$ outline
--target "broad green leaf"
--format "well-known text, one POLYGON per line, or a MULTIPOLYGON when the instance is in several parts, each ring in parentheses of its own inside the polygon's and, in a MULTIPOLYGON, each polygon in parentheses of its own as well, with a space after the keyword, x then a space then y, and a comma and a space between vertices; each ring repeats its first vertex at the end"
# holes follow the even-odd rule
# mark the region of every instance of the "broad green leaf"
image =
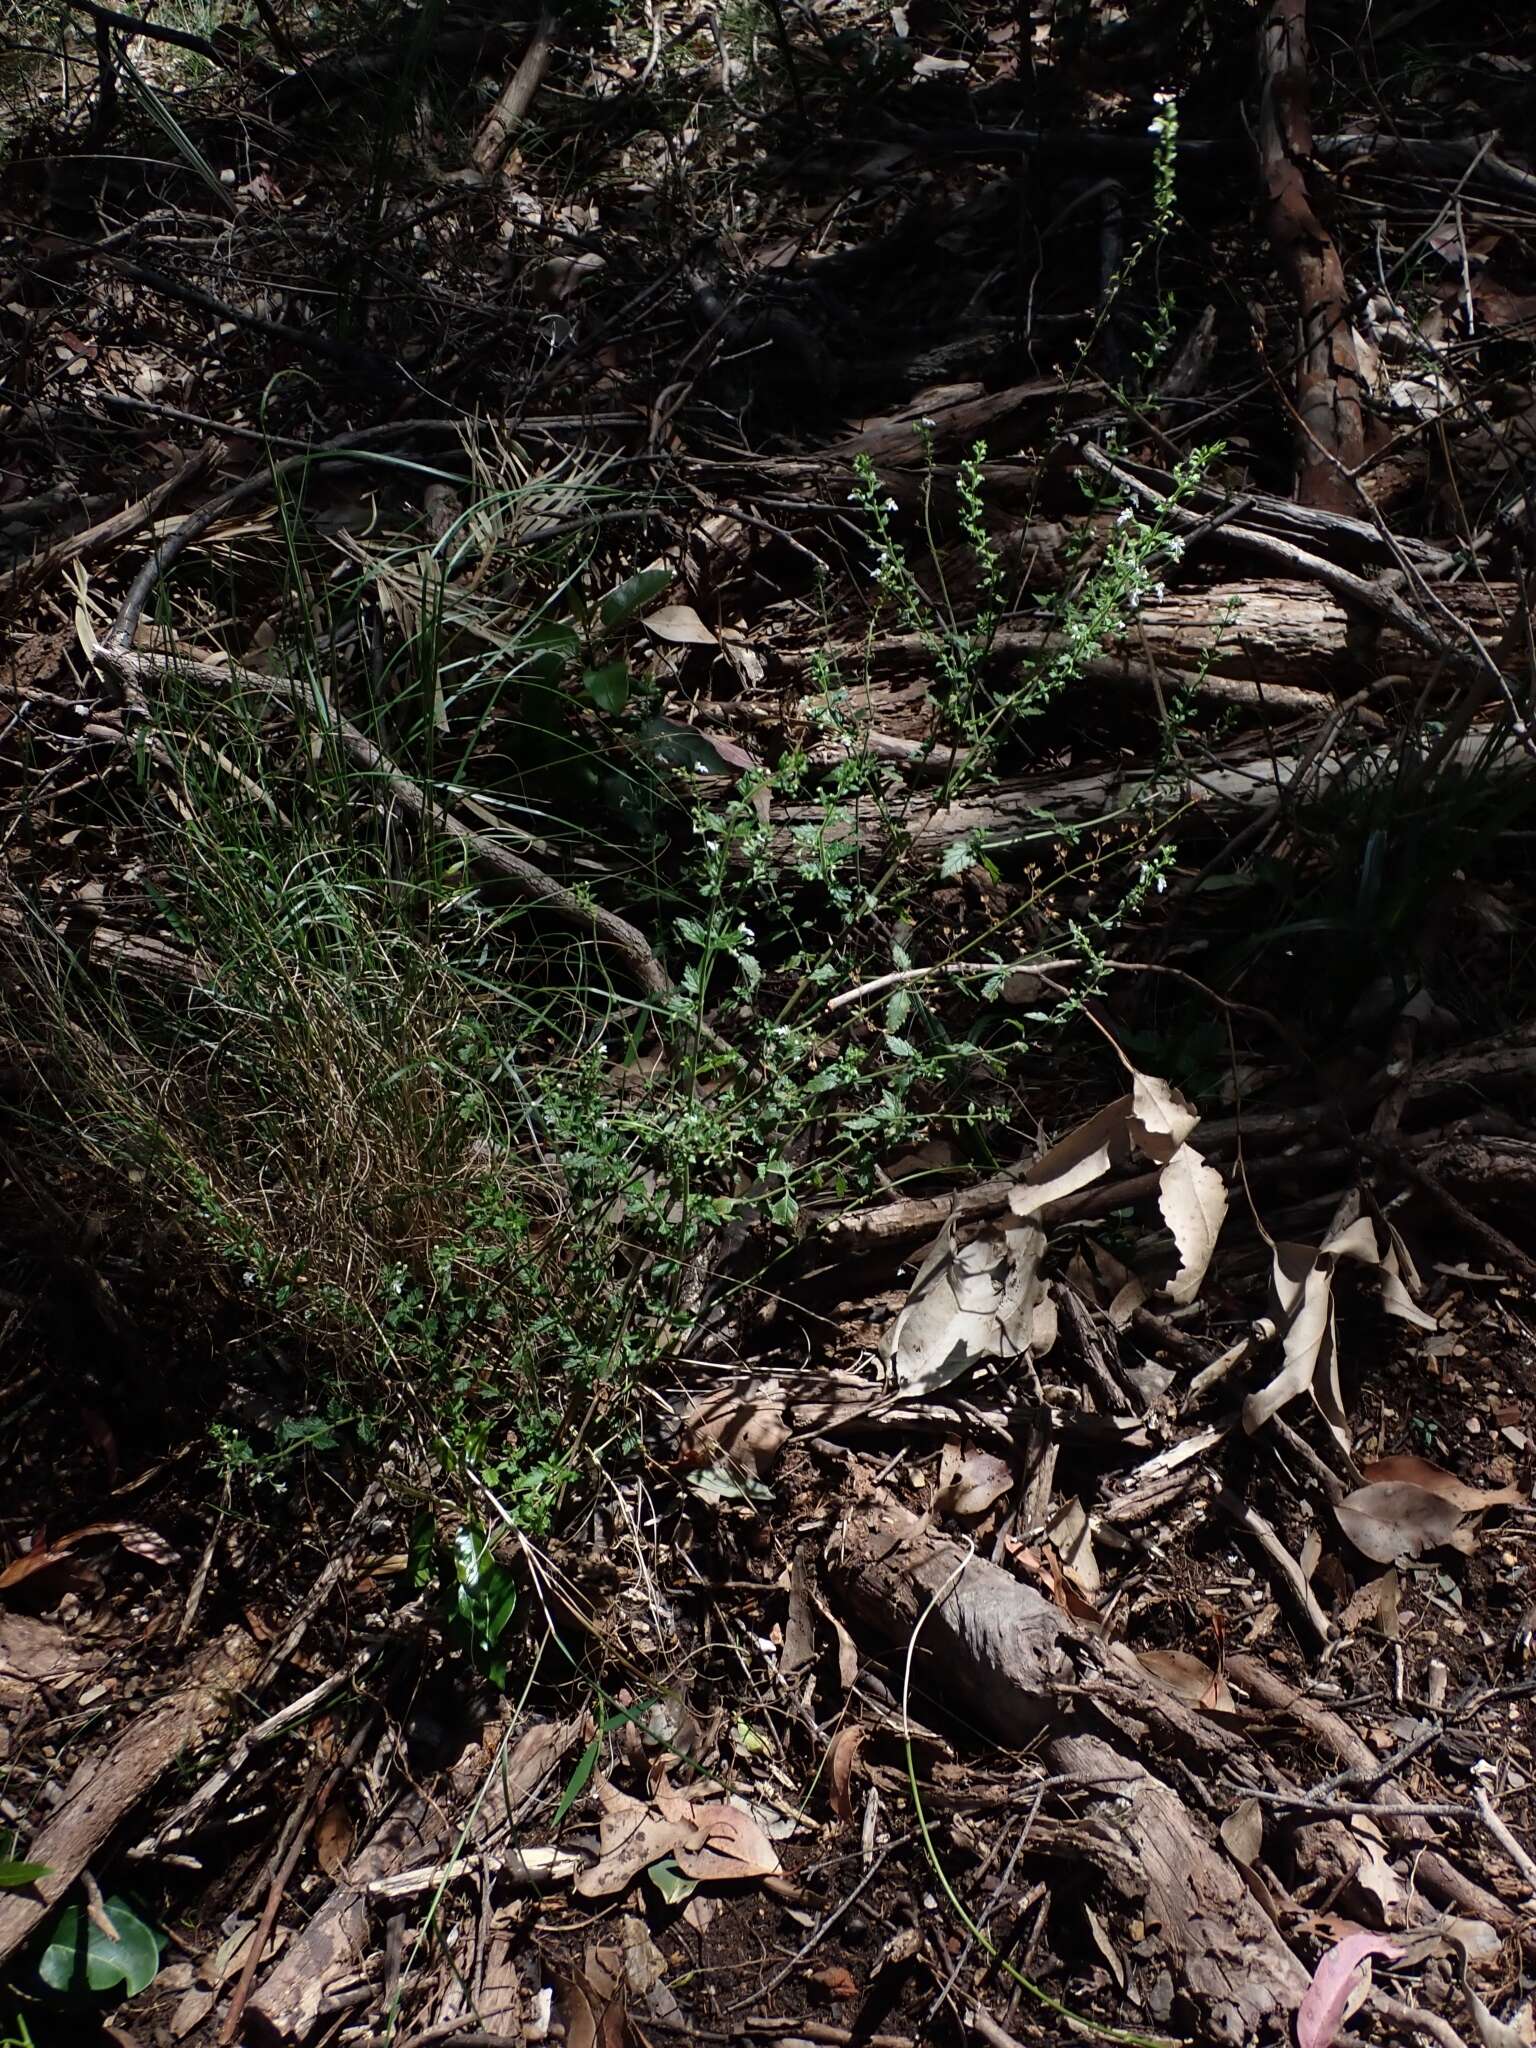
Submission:
POLYGON ((68 1996, 123 1990, 132 1997, 152 1983, 158 1971, 162 1939, 120 1897, 106 1900, 106 1915, 120 1937, 115 1943, 89 1919, 82 1906, 69 1905, 55 1923, 39 1965, 39 1974, 47 1988, 68 1996))
POLYGON ((630 690, 630 678, 624 660, 616 660, 596 669, 586 670, 582 679, 584 688, 591 700, 599 709, 614 715, 623 710, 628 701, 630 690))
POLYGON ((578 636, 571 625, 546 623, 535 627, 520 639, 516 647, 519 673, 552 685, 561 681, 573 666, 580 652, 578 636))
POLYGON ((0 1890, 25 1888, 50 1874, 49 1866, 0 1857, 0 1890))
POLYGON ((672 1906, 685 1902, 697 1888, 697 1880, 684 1876, 673 1859, 669 1856, 648 1867, 646 1875, 656 1887, 665 1903, 672 1906))
POLYGON ((675 580, 673 571, 665 568, 650 568, 638 572, 622 582, 602 600, 599 610, 602 624, 610 630, 620 627, 662 594, 675 580))

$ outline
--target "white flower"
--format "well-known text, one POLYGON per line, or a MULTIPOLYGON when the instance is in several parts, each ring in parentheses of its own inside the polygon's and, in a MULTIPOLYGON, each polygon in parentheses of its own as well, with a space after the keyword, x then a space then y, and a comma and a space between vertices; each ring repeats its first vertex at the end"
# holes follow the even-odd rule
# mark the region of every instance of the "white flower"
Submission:
POLYGON ((898 503, 892 496, 888 496, 883 503, 882 510, 890 515, 899 511, 898 503))
POLYGON ((1123 527, 1130 523, 1134 516, 1133 511, 1128 507, 1124 507, 1117 513, 1115 521, 1116 527, 1123 527))
POLYGON ((254 1287, 257 1283, 257 1273, 252 1269, 246 1269, 242 1274, 242 1285, 247 1288, 254 1287))
POLYGON ((1175 535, 1168 538, 1164 544, 1164 550, 1168 558, 1175 563, 1181 560, 1184 554, 1186 545, 1185 540, 1180 536, 1175 535))
POLYGON ((1156 879, 1155 887, 1158 894, 1166 893, 1167 887, 1167 880, 1165 875, 1159 875, 1156 879))
POLYGON ((1165 584, 1160 581, 1152 585, 1149 595, 1154 602, 1163 600, 1165 594, 1165 584))
POLYGON ((1170 105, 1174 102, 1175 96, 1171 91, 1154 91, 1152 96, 1154 103, 1160 106, 1170 105))
POLYGON ((936 426, 936 420, 930 416, 924 416, 919 420, 919 424, 922 429, 932 431, 936 426))

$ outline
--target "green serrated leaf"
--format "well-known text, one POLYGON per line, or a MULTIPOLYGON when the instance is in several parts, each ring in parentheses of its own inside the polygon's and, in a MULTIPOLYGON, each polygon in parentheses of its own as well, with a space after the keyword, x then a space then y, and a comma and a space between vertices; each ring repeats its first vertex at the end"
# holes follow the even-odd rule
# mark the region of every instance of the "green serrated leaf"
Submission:
POLYGON ((163 1938, 150 1928, 122 1898, 114 1897, 105 1902, 105 1913, 120 1938, 113 1942, 76 1904, 66 1908, 55 1923, 39 1964, 39 1976, 49 1989, 69 1997, 123 1990, 129 1997, 143 1991, 156 1977, 163 1938))
POLYGON ((602 600, 599 609, 602 624, 611 631, 620 627, 669 588, 675 579, 674 571, 662 568, 650 568, 638 572, 622 582, 602 600))
POLYGON ((50 1866, 7 1858, 0 1858, 0 1890, 26 1888, 50 1874, 50 1866))
POLYGON ((617 660, 587 671, 582 676, 582 685, 590 699, 599 709, 611 714, 621 713, 628 701, 630 692, 630 680, 626 662, 617 660))

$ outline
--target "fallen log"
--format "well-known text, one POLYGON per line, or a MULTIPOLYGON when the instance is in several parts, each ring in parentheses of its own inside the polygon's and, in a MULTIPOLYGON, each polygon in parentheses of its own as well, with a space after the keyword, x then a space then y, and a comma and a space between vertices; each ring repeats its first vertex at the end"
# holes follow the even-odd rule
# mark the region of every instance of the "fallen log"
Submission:
POLYGON ((1104 1731, 1139 1719, 1153 1732, 1156 1754, 1197 1745, 1209 1752, 1236 1749, 1239 1739, 1205 1722, 1152 1682, 1124 1646, 1108 1647, 1007 1571, 938 1536, 900 1507, 864 1503, 847 1516, 832 1551, 834 1579, 860 1618, 893 1643, 915 1642, 914 1668, 931 1694, 1008 1746, 1037 1742, 1052 1771, 1071 1777, 1075 1821, 1063 1850, 1089 1864, 1157 1938, 1144 1983, 1166 1968, 1180 2001, 1194 2010, 1198 2038, 1242 2048, 1282 2038, 1307 1983, 1307 1973, 1260 1909, 1230 1859, 1173 1788, 1105 1737, 1104 1731), (1097 1685, 1104 1685, 1107 1713, 1101 1718, 1093 1704, 1097 1685))
POLYGON ((130 1720, 108 1750, 81 1763, 66 1788, 62 1803, 38 1834, 23 1846, 26 1859, 46 1866, 47 1874, 24 1891, 0 1892, 0 1965, 30 1937, 92 1861, 118 1825, 185 1751, 207 1740, 251 1678, 260 1660, 258 1647, 243 1631, 232 1630, 201 1655, 179 1688, 154 1707, 130 1720))

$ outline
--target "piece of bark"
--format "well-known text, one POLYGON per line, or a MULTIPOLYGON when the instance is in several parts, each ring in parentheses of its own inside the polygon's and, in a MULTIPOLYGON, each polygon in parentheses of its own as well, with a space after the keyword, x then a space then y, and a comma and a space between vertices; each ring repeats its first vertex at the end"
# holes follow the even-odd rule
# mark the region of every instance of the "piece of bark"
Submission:
POLYGON ((1281 2037, 1305 1988, 1306 1973, 1252 1898, 1236 1869, 1171 1787, 1074 1716, 1073 1703, 1085 1697, 1090 1715, 1103 1699, 1109 1726, 1121 1726, 1145 1753, 1164 1754, 1187 1743, 1220 1753, 1237 1741, 1151 1681, 1123 1646, 1108 1647, 1007 1571, 940 1537, 895 1504, 860 1504, 846 1519, 829 1559, 834 1578, 860 1617, 896 1645, 916 1640, 914 1666, 927 1692, 1007 1745, 1039 1742, 1051 1769, 1072 1776, 1079 1821, 1073 1843, 1157 1935, 1159 1959, 1198 2014, 1201 2039, 1240 2047, 1281 2037))
POLYGON ((1350 322, 1348 298, 1337 246, 1315 212, 1307 188, 1305 167, 1313 158, 1305 0, 1274 0, 1260 35, 1260 64, 1263 82, 1259 122, 1260 169, 1267 202, 1267 228, 1278 262, 1295 295, 1302 333, 1296 382, 1298 499, 1303 505, 1357 513, 1362 499, 1353 478, 1364 458, 1363 383, 1350 322))
POLYGON ((77 1682, 88 1667, 80 1643, 59 1625, 8 1610, 0 1612, 0 1707, 13 1708, 36 1699, 40 1691, 77 1682))
POLYGON ((244 2032, 257 2048, 271 2048, 304 2041, 317 2025, 321 2006, 333 1985, 357 1972, 363 1961, 370 1928, 369 1885, 405 1868, 437 1858, 449 1840, 447 1820, 414 1791, 401 1800, 350 1863, 346 1873, 301 1933, 294 1939, 253 1996, 244 2014, 244 2032))
POLYGON ((0 1963, 4 1962, 37 1928, 101 1849, 117 1826, 186 1750, 206 1740, 227 1714, 237 1694, 247 1685, 260 1657, 257 1647, 243 1631, 232 1630, 198 1656, 178 1690, 130 1722, 106 1751, 81 1763, 71 1779, 60 1806, 43 1828, 22 1849, 27 1860, 45 1865, 49 1873, 25 1892, 0 1892, 0 1963))

